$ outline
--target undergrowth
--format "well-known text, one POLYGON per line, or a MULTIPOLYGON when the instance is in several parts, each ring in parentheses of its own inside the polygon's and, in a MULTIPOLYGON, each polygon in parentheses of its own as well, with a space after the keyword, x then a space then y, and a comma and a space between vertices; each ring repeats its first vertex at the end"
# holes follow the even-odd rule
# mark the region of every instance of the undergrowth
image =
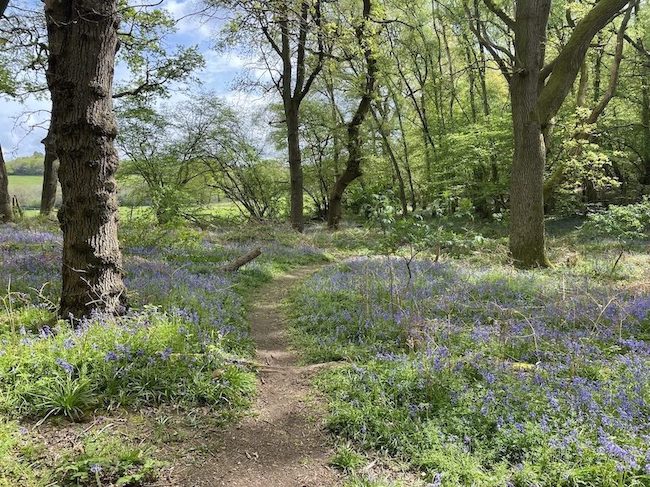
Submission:
MULTIPOLYGON (((579 268, 560 267, 546 271, 520 272, 508 267, 452 261, 438 263, 422 260, 411 263, 411 278, 403 258, 353 259, 315 275, 291 299, 295 341, 307 361, 345 361, 349 363, 324 374, 318 382, 330 401, 329 429, 364 455, 385 454, 404 462, 434 485, 597 486, 648 485, 650 481, 650 408, 650 300, 645 285, 616 284, 616 280, 595 280, 579 268)), ((358 456, 338 453, 336 464, 357 473, 358 456)), ((361 475, 351 485, 366 485, 361 475)))

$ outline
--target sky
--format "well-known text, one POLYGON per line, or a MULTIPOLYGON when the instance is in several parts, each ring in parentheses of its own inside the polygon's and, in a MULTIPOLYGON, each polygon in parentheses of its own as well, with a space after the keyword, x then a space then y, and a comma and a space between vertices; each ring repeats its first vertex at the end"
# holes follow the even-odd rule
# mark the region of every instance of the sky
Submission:
MULTIPOLYGON (((215 35, 219 27, 219 21, 209 20, 197 15, 190 15, 201 10, 200 0, 163 0, 161 6, 169 11, 175 19, 180 19, 177 33, 169 37, 167 43, 170 48, 180 45, 186 46, 197 45, 206 59, 206 67, 195 75, 202 81, 201 90, 211 92, 223 98, 240 111, 248 113, 252 112, 264 102, 261 95, 241 91, 236 88, 236 80, 249 71, 252 65, 250 61, 235 52, 218 52, 213 49, 215 35)), ((45 137, 50 103, 48 99, 30 98, 23 103, 0 97, 0 143, 7 159, 28 155, 42 151, 41 140, 45 137)), ((19 7, 29 7, 42 8, 41 0, 12 0, 13 4, 19 7)), ((116 67, 116 82, 124 78, 126 71, 122 65, 116 67)), ((177 91, 166 103, 172 104, 187 96, 177 91)))

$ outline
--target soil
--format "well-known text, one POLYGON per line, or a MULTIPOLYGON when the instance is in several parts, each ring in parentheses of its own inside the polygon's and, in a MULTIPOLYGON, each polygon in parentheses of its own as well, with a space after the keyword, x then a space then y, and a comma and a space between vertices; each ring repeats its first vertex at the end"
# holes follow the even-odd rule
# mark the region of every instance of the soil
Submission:
POLYGON ((287 333, 287 320, 281 305, 291 289, 312 274, 317 268, 299 268, 276 279, 259 290, 252 300, 253 305, 250 315, 252 333, 257 349, 256 361, 262 365, 258 392, 251 415, 228 429, 216 440, 209 457, 204 463, 186 471, 180 484, 185 487, 334 487, 341 484, 341 475, 327 463, 332 456, 331 443, 323 428, 323 408, 309 385, 317 367, 300 366, 297 352, 290 349, 287 333))

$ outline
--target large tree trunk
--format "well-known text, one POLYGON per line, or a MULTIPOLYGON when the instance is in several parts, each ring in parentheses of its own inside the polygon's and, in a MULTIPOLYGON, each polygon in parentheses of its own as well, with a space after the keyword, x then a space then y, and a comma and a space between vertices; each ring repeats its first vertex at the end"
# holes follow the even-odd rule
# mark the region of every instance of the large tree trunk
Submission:
POLYGON ((47 20, 50 53, 47 76, 52 98, 52 123, 60 164, 59 177, 62 188, 63 203, 58 215, 64 239, 62 276, 63 280, 60 313, 63 318, 89 316, 95 311, 116 314, 125 311, 126 297, 123 281, 122 260, 117 234, 118 220, 117 188, 115 174, 118 167, 118 157, 114 145, 117 129, 111 98, 115 58, 118 43, 117 30, 119 23, 118 0, 47 0, 45 8, 47 20))
POLYGON ((6 223, 13 220, 13 213, 11 201, 11 197, 9 193, 8 184, 8 175, 1 145, 0 147, 0 223, 6 223))
POLYGON ((501 11, 501 15, 515 30, 515 63, 510 82, 515 146, 511 185, 511 213, 510 250, 516 264, 523 267, 549 266, 545 252, 543 179, 546 154, 543 134, 551 128, 553 120, 574 83, 593 37, 619 13, 629 0, 600 0, 575 27, 568 41, 551 64, 543 70, 544 64, 547 26, 551 0, 523 0, 516 3, 516 16, 514 22, 501 11))
POLYGON ((303 173, 299 133, 299 109, 291 104, 285 111, 287 130, 287 135, 290 175, 290 222, 293 229, 299 232, 304 231, 304 226, 303 173))
POLYGON ((43 141, 45 153, 44 160, 44 170, 42 191, 40 213, 43 216, 49 216, 54 209, 57 195, 58 179, 58 169, 59 163, 54 143, 53 136, 50 131, 47 136, 43 141))
POLYGON ((550 8, 550 0, 531 0, 517 3, 515 42, 516 63, 510 84, 514 138, 514 156, 511 179, 510 207, 511 211, 510 234, 510 251, 515 264, 524 267, 548 266, 545 250, 544 209, 543 187, 546 153, 539 114, 537 107, 540 72, 543 64, 544 54, 543 48, 546 38, 546 29, 550 8))

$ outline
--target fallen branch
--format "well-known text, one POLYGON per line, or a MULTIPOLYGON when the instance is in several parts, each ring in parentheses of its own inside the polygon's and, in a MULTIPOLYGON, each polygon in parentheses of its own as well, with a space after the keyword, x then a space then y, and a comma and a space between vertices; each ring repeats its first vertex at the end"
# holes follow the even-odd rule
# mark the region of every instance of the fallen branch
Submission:
POLYGON ((257 248, 252 250, 246 254, 236 259, 230 263, 223 267, 223 271, 228 272, 236 272, 238 269, 252 261, 258 257, 262 254, 261 248, 257 248))

